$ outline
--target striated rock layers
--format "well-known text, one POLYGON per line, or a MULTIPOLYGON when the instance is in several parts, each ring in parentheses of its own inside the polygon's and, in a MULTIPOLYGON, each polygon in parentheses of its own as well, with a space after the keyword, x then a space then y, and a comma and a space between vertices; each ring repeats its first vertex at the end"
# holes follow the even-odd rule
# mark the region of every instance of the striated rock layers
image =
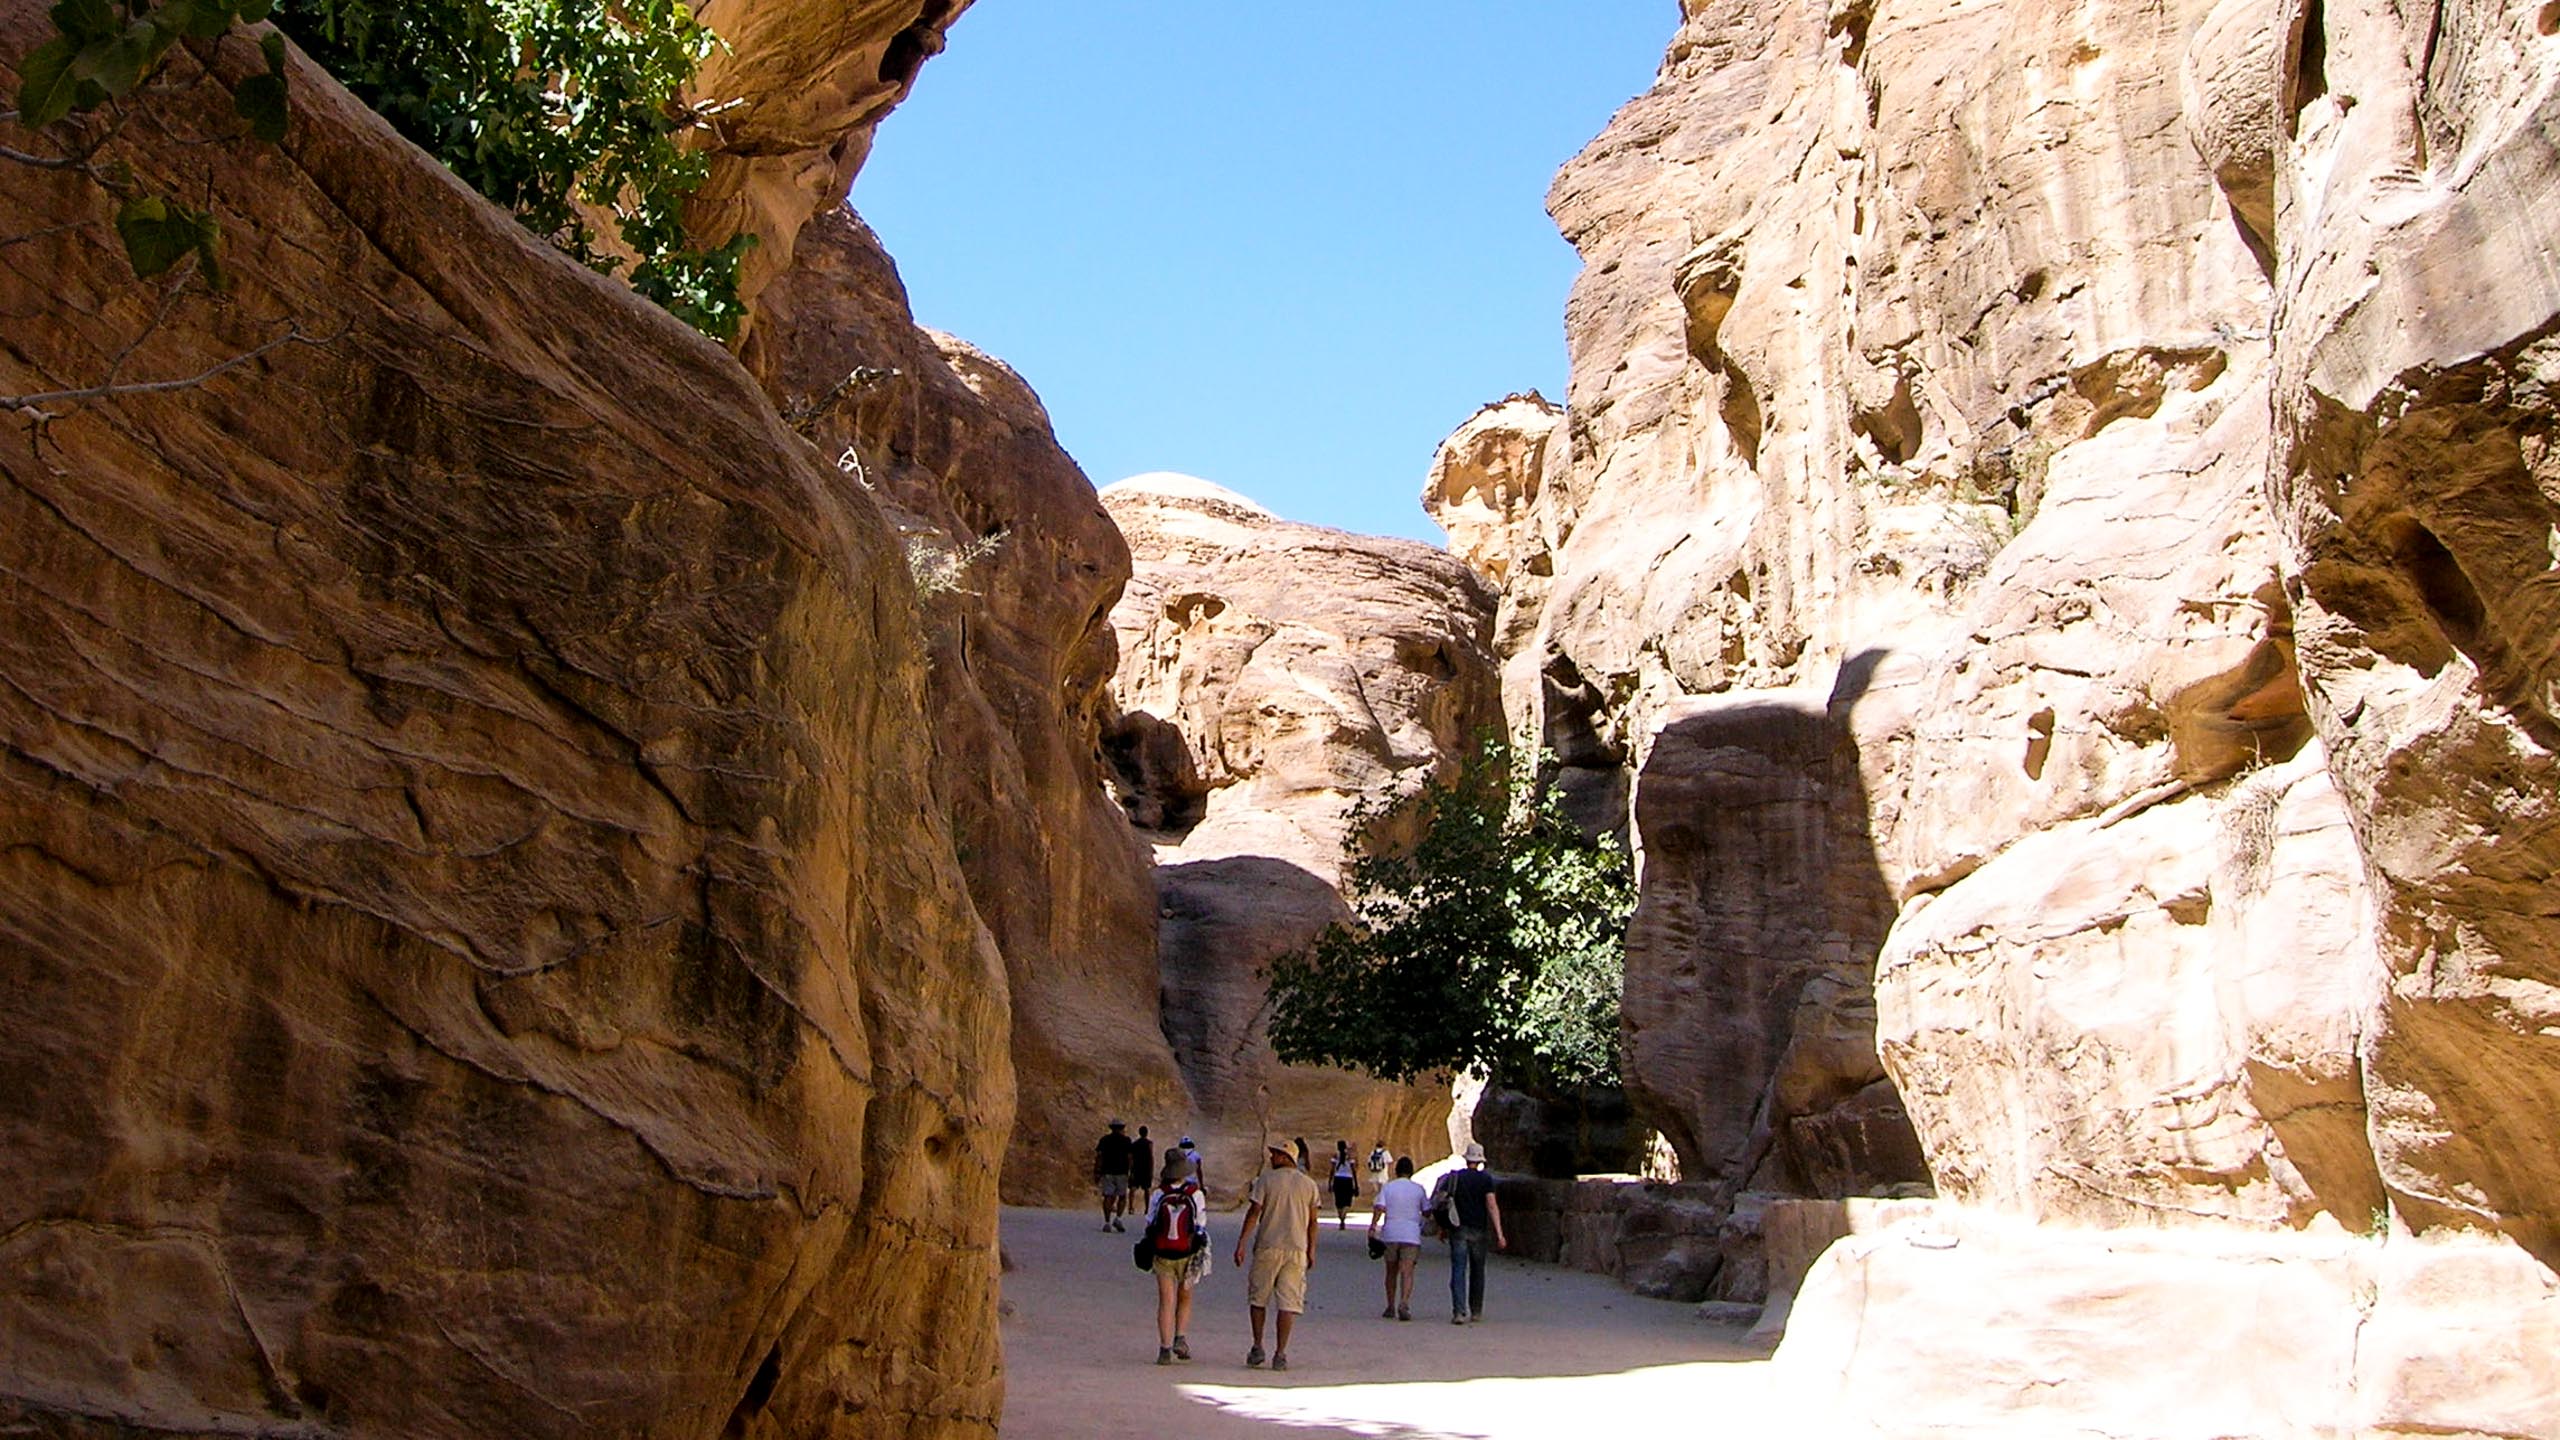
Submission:
POLYGON ((1130 543, 1135 576, 1111 616, 1121 644, 1113 695, 1120 712, 1107 737, 1124 803, 1154 843, 1162 895, 1160 943, 1165 1031, 1210 1132, 1196 1137, 1232 1160, 1212 1183, 1241 1185, 1263 1132, 1351 1140, 1357 1153, 1374 1137, 1428 1160, 1445 1150, 1446 1088, 1382 1084, 1336 1071, 1280 1064, 1267 1044, 1261 967, 1347 914, 1338 891, 1347 812, 1359 797, 1418 785, 1499 718, 1497 677, 1487 643, 1494 600, 1468 568, 1432 547, 1287 523, 1243 497, 1186 476, 1144 476, 1105 488, 1102 500, 1130 543))
POLYGON ((1659 80, 1559 177, 1550 206, 1588 264, 1569 306, 1573 388, 1547 446, 1522 414, 1500 474, 1434 492, 1502 497, 1470 523, 1505 551, 1508 698, 1604 792, 1611 768, 1630 774, 1646 880, 1627 976, 1632 1087, 1695 1175, 1854 1194, 1907 1158, 1887 1112, 1898 1097, 1947 1217, 1915 1237, 1857 1236, 1813 1273, 1782 1359, 1841 1397, 1839 1434, 2550 1434, 2560 1375, 2535 1344, 2499 1345, 2495 1383, 2456 1383, 2457 1356, 2484 1335, 2547 1333, 2560 1173, 2544 1162, 2560 1071, 2548 1035, 2553 913, 2555 487, 2543 459, 2555 291, 2548 265, 2560 24, 2524 8, 2182 0, 2150 9, 1690 0, 1659 80), (2301 1320, 2282 1341, 2230 1320, 2278 1303, 2301 1320), (2264 1383, 2184 1385, 2178 1375, 2246 1371, 2264 1353, 2264 1383), (1949 1324, 1948 1296, 1979 1293, 2004 1307, 1949 1324), (1929 1336, 1899 1357, 1857 1335, 1929 1336), (2003 1360, 1994 1336, 2044 1337, 2003 1360))
POLYGON ((796 267, 765 293, 757 357, 790 416, 892 520, 922 591, 928 713, 934 717, 934 790, 951 822, 973 901, 1004 955, 1013 999, 1013 1061, 1023 1096, 1005 1169, 1004 1194, 1015 1203, 1079 1203, 1090 1193, 1089 1149, 1108 1115, 1181 1117, 1189 1101, 1159 1017, 1154 876, 1147 851, 1105 789, 1099 742, 1118 650, 1108 615, 1130 573, 1129 551, 1080 470, 1056 443, 1038 399, 1002 362, 913 324, 894 267, 860 220, 841 208, 809 226, 796 267))
MULTIPOLYGON (((296 59, 291 127, 281 147, 165 142, 234 132, 228 87, 258 63, 238 44, 213 52, 220 77, 146 96, 98 157, 144 183, 220 206, 227 291, 136 282, 88 174, 12 164, 0 198, 0 393, 17 396, 205 375, 198 384, 19 411, 0 452, 0 1069, 0 1429, 55 1436, 986 1436, 998 1415, 994 1179, 1012 1108, 1006 980, 941 820, 913 585, 881 509, 789 431, 731 358, 659 311, 547 249, 296 59)), ((21 56, 49 30, 40 4, 0 5, 0 56, 21 56)))

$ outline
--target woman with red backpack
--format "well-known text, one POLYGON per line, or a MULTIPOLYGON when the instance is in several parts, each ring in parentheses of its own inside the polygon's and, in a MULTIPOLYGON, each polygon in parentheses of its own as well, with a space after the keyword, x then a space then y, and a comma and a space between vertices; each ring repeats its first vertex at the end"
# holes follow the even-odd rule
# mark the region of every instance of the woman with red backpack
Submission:
POLYGON ((1153 1256, 1150 1267, 1158 1290, 1159 1366, 1191 1359, 1186 1333, 1196 1287, 1210 1272, 1210 1248, 1206 1231, 1207 1205, 1201 1189, 1181 1151, 1167 1153, 1159 1187, 1151 1194, 1140 1246, 1153 1256))

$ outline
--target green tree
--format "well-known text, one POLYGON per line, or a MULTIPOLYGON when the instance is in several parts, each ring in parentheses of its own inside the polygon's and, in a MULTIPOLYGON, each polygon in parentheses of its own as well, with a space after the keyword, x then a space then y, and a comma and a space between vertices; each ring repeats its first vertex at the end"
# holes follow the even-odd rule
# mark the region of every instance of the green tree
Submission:
MULTIPOLYGON (((89 112, 113 111, 111 120, 52 155, 0 146, 0 161, 87 173, 120 202, 113 220, 139 278, 150 279, 194 259, 208 287, 220 288, 220 228, 211 210, 142 189, 92 154, 122 128, 121 103, 154 77, 179 44, 219 45, 240 26, 271 20, 405 135, 556 246, 596 269, 613 272, 633 256, 632 287, 714 338, 733 339, 743 314, 736 287, 748 235, 708 249, 694 246, 682 222, 683 206, 709 175, 707 160, 683 138, 701 118, 683 96, 718 41, 680 0, 59 0, 49 11, 56 35, 21 58, 15 125, 36 132, 89 112), (589 218, 609 215, 613 235, 601 240, 589 218)), ((272 144, 284 138, 288 119, 285 41, 271 32, 260 38, 267 72, 244 79, 232 97, 247 136, 272 144)))
POLYGON ((1616 1082, 1624 928, 1634 906, 1634 887, 1624 852, 1610 839, 1586 839, 1501 740, 1488 738, 1450 775, 1407 796, 1362 803, 1352 814, 1345 889, 1354 917, 1268 967, 1272 1043, 1283 1060, 1358 1069, 1392 1081, 1442 1069, 1482 1071, 1522 1087, 1616 1082))
POLYGON ((682 206, 708 176, 706 159, 680 142, 695 119, 681 97, 718 41, 680 0, 275 0, 273 19, 356 95, 482 194, 514 211, 527 227, 594 268, 611 272, 623 263, 596 236, 582 204, 611 214, 619 242, 637 257, 633 287, 716 339, 733 338, 742 315, 735 289, 745 238, 707 250, 692 248, 682 225, 682 206))

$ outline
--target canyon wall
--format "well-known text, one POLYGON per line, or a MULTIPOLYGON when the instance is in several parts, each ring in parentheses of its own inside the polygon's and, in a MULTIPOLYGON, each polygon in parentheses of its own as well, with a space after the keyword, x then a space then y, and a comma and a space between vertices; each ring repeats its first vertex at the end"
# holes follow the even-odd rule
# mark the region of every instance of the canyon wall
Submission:
POLYGON ((1081 471, 1059 447, 1036 395, 999 360, 914 324, 891 260, 854 214, 838 208, 807 227, 794 268, 766 290, 753 358, 789 417, 891 521, 921 592, 927 714, 934 716, 933 791, 950 822, 975 908, 1003 953, 1013 998, 1012 1058, 1022 1093, 1002 1187, 1010 1203, 1081 1203, 1090 1196, 1090 1148, 1112 1114, 1177 1123, 1195 1105, 1160 1020, 1155 879, 1147 850, 1106 790, 1100 744, 1118 652, 1110 615, 1130 574, 1130 552, 1081 471))
MULTIPOLYGON (((282 145, 169 143, 234 132, 229 91, 260 64, 238 43, 174 65, 97 153, 107 179, 215 197, 228 289, 134 279, 91 171, 11 163, 0 197, 0 393, 16 397, 0 459, 0 976, 0 1143, 13 1181, 0 1207, 0 1427, 52 1435, 590 1436, 987 1435, 1001 1406, 995 1335, 995 1179, 1013 1102, 1004 963, 973 907, 938 795, 915 586, 884 510, 792 433, 730 356, 616 284, 577 267, 460 185, 296 57, 282 145)), ((0 57, 21 57, 51 30, 33 0, 0 7, 0 57)))
POLYGON ((1123 802, 1154 847, 1161 890, 1160 960, 1166 1034, 1198 1105, 1194 1134, 1226 1162, 1209 1177, 1216 1189, 1240 1189, 1257 1163, 1258 1134, 1304 1135, 1320 1151, 1343 1137, 1362 1155, 1374 1139, 1427 1164, 1447 1153, 1448 1086, 1387 1084, 1329 1069, 1280 1063, 1268 1044, 1262 967, 1349 914, 1339 892, 1348 813, 1360 798, 1416 788, 1499 720, 1498 683, 1488 642, 1494 597, 1469 569, 1432 547, 1285 522, 1247 499, 1186 476, 1143 476, 1105 488, 1102 500, 1132 547, 1135 576, 1110 617, 1121 643, 1107 743, 1123 802))
POLYGON ((1546 737, 1586 806, 1631 817, 1645 867, 1626 990, 1629 1090, 1696 1176, 1745 1192, 1854 1196, 1925 1158, 1937 1217, 1845 1241, 1809 1277, 1780 1357, 1839 1434, 2551 1434, 2560 1380, 2540 1345, 2555 1315, 2549 1016, 2555 486, 2546 472, 2553 87, 2560 25, 2530 6, 2175 1, 2159 8, 1689 0, 1658 82, 1559 176, 1550 208, 1587 263, 1567 311, 1574 377, 1562 414, 1510 401, 1453 438, 1425 496, 1474 565, 1501 578, 1506 705, 1546 737))

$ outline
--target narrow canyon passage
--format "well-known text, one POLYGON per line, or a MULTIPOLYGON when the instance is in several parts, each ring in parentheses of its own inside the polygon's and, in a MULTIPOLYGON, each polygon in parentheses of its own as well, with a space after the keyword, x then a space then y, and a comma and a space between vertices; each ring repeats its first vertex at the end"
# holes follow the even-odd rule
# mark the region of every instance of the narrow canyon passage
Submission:
POLYGON ((1007 1394, 1001 1433, 1009 1440, 1073 1440, 1121 1434, 1350 1436, 1487 1440, 1572 1434, 1613 1419, 1711 1413, 1738 1427, 1760 1416, 1767 1366, 1734 1330, 1702 1323, 1694 1306, 1635 1298, 1605 1278, 1497 1257, 1488 1280, 1486 1321, 1463 1329, 1447 1323, 1446 1255, 1426 1244, 1410 1324, 1383 1320, 1380 1267, 1364 1257, 1365 1211, 1342 1233, 1327 1220, 1287 1373, 1246 1368, 1249 1333, 1242 1274, 1227 1264, 1241 1214, 1223 1211, 1211 1221, 1217 1264, 1195 1302, 1190 1364, 1154 1366, 1153 1281, 1130 1266, 1128 1237, 1098 1232, 1091 1212, 1008 1208, 1001 1225, 1010 1271, 1003 1282, 1007 1394))

